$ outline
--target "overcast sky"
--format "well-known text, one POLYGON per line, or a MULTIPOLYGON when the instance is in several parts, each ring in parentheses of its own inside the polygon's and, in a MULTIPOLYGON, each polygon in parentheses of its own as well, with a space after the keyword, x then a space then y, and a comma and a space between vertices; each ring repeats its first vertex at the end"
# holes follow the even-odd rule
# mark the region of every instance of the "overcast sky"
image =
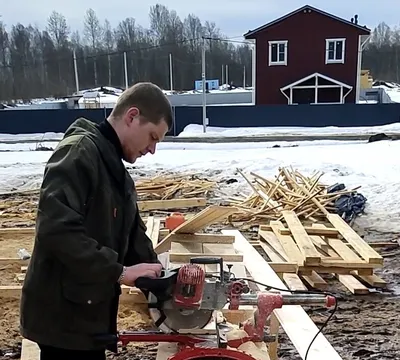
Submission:
MULTIPOLYGON (((314 6, 320 9, 346 19, 350 19, 356 12, 359 16, 359 23, 370 28, 375 27, 379 22, 384 21, 391 26, 400 24, 400 0, 385 0, 381 1, 371 0, 339 0, 335 1, 319 0, 304 2, 299 0, 168 0, 158 1, 171 10, 175 10, 182 19, 190 13, 194 13, 203 21, 207 20, 214 21, 224 34, 230 37, 241 36, 246 32, 307 4, 314 6)), ((113 27, 117 26, 118 22, 127 17, 133 17, 141 26, 148 27, 148 16, 150 6, 155 5, 157 1, 139 0, 66 0, 62 1, 46 0, 21 0, 17 1, 1 0, 0 3, 5 2, 7 6, 1 6, 0 11, 1 19, 10 30, 11 25, 18 23, 37 25, 44 30, 48 17, 54 9, 63 14, 72 30, 82 30, 85 11, 89 8, 93 8, 101 21, 107 18, 113 27)))

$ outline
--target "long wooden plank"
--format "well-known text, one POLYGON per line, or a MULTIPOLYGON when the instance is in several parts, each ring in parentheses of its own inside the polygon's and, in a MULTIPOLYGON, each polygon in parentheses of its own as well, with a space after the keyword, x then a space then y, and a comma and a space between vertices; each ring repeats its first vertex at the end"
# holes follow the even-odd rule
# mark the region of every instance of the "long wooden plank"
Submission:
MULTIPOLYGON (((302 359, 305 359, 306 352, 309 345, 318 331, 317 327, 301 306, 295 305, 288 305, 274 311, 280 323, 297 350, 302 359)), ((282 281, 257 251, 249 243, 239 231, 235 230, 222 230, 222 233, 235 236, 235 248, 244 255, 243 262, 247 269, 255 280, 282 289, 288 289, 282 281)), ((323 334, 319 334, 310 349, 307 360, 340 360, 342 359, 323 334)))
POLYGON ((379 264, 383 264, 383 257, 381 256, 359 236, 339 215, 335 214, 328 214, 327 218, 332 225, 338 230, 343 237, 364 259, 370 263, 379 264))

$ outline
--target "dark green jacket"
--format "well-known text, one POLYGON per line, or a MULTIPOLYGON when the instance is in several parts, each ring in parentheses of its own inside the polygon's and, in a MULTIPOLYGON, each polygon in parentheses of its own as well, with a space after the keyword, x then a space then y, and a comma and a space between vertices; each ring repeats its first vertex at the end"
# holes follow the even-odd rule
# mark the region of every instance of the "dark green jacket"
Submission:
POLYGON ((132 180, 117 152, 116 147, 102 135, 95 124, 84 119, 78 119, 68 129, 46 165, 38 206, 35 243, 22 291, 20 315, 21 335, 38 343, 58 347, 87 350, 106 347, 99 339, 102 335, 116 334, 116 321, 118 297, 121 291, 117 282, 123 267, 143 262, 158 262, 151 240, 145 234, 146 228, 138 212, 136 191, 132 180))

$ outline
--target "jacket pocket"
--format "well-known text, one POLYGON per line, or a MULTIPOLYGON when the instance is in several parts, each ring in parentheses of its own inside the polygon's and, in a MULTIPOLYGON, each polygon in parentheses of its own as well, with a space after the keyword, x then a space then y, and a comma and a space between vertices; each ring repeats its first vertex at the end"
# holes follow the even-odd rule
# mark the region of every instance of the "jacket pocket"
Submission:
POLYGON ((90 334, 103 334, 108 333, 110 326, 112 300, 116 295, 116 291, 113 286, 109 286, 101 284, 88 284, 62 283, 62 292, 66 307, 66 314, 65 320, 68 324, 69 331, 77 333, 90 334))

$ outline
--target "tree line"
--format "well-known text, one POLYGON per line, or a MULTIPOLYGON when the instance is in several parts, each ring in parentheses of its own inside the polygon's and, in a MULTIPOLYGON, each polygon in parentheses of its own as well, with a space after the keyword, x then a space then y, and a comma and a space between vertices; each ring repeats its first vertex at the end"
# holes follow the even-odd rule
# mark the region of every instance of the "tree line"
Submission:
MULTIPOLYGON (((207 79, 217 79, 238 86, 251 85, 251 47, 242 40, 227 39, 214 22, 202 22, 197 16, 190 14, 182 20, 174 10, 170 10, 164 5, 158 4, 149 8, 150 27, 144 29, 133 17, 126 17, 114 29, 107 19, 101 22, 93 9, 88 9, 85 15, 83 33, 71 30, 65 17, 54 10, 48 18, 45 29, 19 23, 7 28, 0 20, 0 101, 9 101, 13 99, 29 100, 35 98, 61 97, 69 95, 76 91, 76 84, 74 68, 74 56, 76 61, 80 89, 104 86, 125 87, 125 65, 127 70, 127 80, 129 84, 139 81, 151 81, 166 89, 170 89, 170 66, 172 62, 173 90, 193 90, 195 80, 200 80, 202 72, 201 61, 202 37, 206 37, 206 69, 207 79)), ((383 80, 399 82, 399 69, 400 29, 392 29, 383 22, 373 30, 371 41, 367 44, 363 57, 363 68, 370 69, 373 77, 383 80)))

